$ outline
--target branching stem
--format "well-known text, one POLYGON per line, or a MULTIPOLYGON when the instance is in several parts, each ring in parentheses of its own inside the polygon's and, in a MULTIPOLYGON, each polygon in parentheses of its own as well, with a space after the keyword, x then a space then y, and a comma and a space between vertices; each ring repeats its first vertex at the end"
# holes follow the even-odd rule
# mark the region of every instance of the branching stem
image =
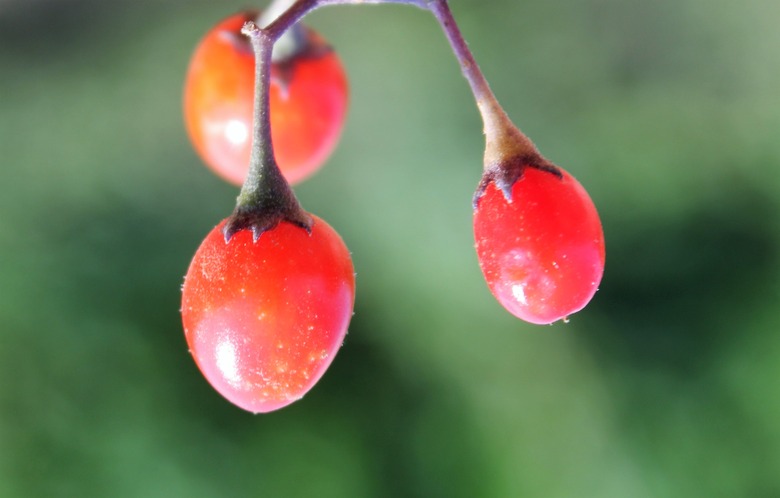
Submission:
POLYGON ((497 100, 461 33, 446 0, 298 0, 290 4, 290 0, 275 0, 271 10, 284 10, 274 20, 262 19, 266 26, 260 27, 248 22, 243 31, 252 41, 256 59, 256 87, 252 149, 249 173, 238 198, 236 210, 225 230, 226 239, 241 228, 252 228, 256 237, 283 219, 310 229, 310 219, 300 206, 275 161, 271 139, 269 107, 270 67, 274 44, 291 28, 310 12, 324 6, 367 4, 406 4, 430 11, 441 26, 470 86, 483 121, 486 140, 484 166, 486 171, 497 168, 508 158, 525 158, 531 162, 546 163, 533 144, 511 121, 497 100))

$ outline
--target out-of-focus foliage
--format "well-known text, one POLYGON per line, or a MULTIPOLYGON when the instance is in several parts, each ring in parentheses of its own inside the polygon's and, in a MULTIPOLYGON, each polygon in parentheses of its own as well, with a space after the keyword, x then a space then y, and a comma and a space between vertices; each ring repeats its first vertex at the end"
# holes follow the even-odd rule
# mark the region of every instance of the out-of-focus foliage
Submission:
POLYGON ((309 19, 339 50, 351 75, 351 107, 344 139, 324 171, 296 189, 302 204, 338 229, 354 254, 358 283, 356 313, 345 346, 319 385, 301 401, 272 415, 254 416, 229 405, 206 384, 187 353, 179 318, 179 286, 192 254, 208 230, 231 211, 236 191, 203 168, 186 140, 181 117, 181 84, 190 51, 207 28, 247 2, 7 0, 0 2, 0 496, 191 497, 233 496, 610 497, 776 496, 780 494, 780 146, 780 3, 768 0, 581 1, 451 0, 452 8, 484 71, 508 112, 549 158, 565 167, 589 190, 602 215, 607 241, 607 268, 601 289, 590 306, 566 323, 543 328, 518 322, 494 301, 481 278, 472 246, 470 198, 480 175, 481 125, 470 94, 440 30, 426 12, 403 6, 341 7, 317 11, 309 19))

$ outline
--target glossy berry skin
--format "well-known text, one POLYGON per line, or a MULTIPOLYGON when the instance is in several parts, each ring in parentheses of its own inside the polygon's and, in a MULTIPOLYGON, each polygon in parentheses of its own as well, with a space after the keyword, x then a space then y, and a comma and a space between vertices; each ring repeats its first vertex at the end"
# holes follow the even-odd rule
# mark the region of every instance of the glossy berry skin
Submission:
MULTIPOLYGON (((242 184, 248 170, 251 147, 254 95, 255 62, 250 42, 239 32, 246 21, 257 19, 257 12, 244 12, 229 17, 214 27, 198 45, 191 59, 186 78, 184 96, 184 114, 187 131, 197 152, 209 167, 226 180, 237 185, 242 184)), ((309 48, 283 62, 274 62, 271 67, 270 104, 271 134, 277 162, 289 183, 297 183, 314 173, 328 158, 339 139, 345 118, 348 101, 348 85, 343 67, 338 57, 320 36, 310 29, 304 29, 309 48)))
POLYGON ((193 357, 202 373, 214 388, 227 399, 243 409, 256 413, 273 411, 300 399, 322 376, 342 344, 353 312, 355 284, 350 254, 339 235, 324 221, 312 215, 313 223, 311 233, 286 221, 265 232, 254 243, 251 230, 238 231, 226 244, 222 230, 224 221, 210 232, 197 251, 186 274, 182 298, 182 316, 186 339, 193 357))
POLYGON ((479 264, 491 292, 508 311, 525 321, 536 324, 548 324, 567 317, 580 310, 591 300, 601 280, 605 262, 605 247, 601 222, 592 201, 580 183, 565 171, 561 170, 562 178, 550 172, 528 167, 511 188, 511 203, 507 201, 503 192, 492 183, 487 187, 474 212, 474 231, 479 264))

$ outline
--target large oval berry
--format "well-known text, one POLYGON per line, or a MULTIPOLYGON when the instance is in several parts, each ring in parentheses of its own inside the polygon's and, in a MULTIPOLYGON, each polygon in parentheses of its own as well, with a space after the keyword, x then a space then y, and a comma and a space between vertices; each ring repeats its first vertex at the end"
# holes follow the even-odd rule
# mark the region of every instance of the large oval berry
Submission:
POLYGON ((197 251, 186 274, 182 298, 182 316, 185 334, 191 353, 202 373, 215 389, 231 402, 246 410, 257 413, 279 409, 301 398, 322 376, 342 344, 353 312, 354 296, 354 273, 350 255, 340 236, 323 220, 314 216, 310 234, 300 227, 284 222, 265 232, 254 243, 251 230, 238 231, 226 244, 222 231, 224 221, 210 232, 197 251))
MULTIPOLYGON (((208 166, 231 183, 240 185, 247 175, 251 148, 254 93, 255 60, 249 41, 240 31, 246 21, 257 19, 257 12, 243 12, 227 18, 215 26, 198 45, 191 59, 186 78, 184 96, 184 112, 186 128, 195 149, 208 166)), ((348 101, 347 81, 343 67, 336 54, 319 35, 305 27, 305 49, 287 60, 274 62, 271 66, 270 104, 271 134, 277 162, 288 182, 297 183, 314 173, 327 159, 337 143, 343 127, 348 101)))
POLYGON ((562 177, 528 166, 511 188, 511 202, 507 201, 503 193, 491 182, 480 199, 474 214, 474 231, 479 264, 491 292, 506 309, 523 320, 537 324, 547 324, 562 319, 580 310, 590 301, 597 289, 603 274, 605 259, 604 237, 600 220, 592 201, 580 183, 565 171, 561 170, 562 177))

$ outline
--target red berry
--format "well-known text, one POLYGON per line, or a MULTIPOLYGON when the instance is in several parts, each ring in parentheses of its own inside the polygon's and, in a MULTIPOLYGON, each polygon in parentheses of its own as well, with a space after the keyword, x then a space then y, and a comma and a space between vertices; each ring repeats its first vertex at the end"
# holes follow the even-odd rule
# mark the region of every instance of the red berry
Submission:
POLYGON ((185 334, 191 353, 202 373, 215 389, 231 402, 246 410, 257 413, 273 411, 300 399, 322 376, 342 344, 353 312, 354 296, 354 272, 349 252, 338 234, 323 220, 314 216, 311 232, 284 221, 266 231, 254 243, 251 230, 240 230, 226 243, 222 230, 225 220, 210 232, 197 251, 186 274, 182 298, 182 316, 185 334))
MULTIPOLYGON (((255 62, 250 42, 240 31, 246 21, 257 19, 257 12, 243 12, 227 18, 213 28, 198 45, 191 60, 185 82, 184 103, 185 123, 193 145, 206 164, 229 182, 240 185, 248 172, 252 134, 255 62)), ((296 183, 314 173, 327 159, 338 141, 343 125, 348 101, 346 76, 340 60, 323 39, 311 29, 305 28, 307 48, 284 62, 273 62, 271 69, 270 104, 272 140, 278 164, 289 183, 296 183)))
POLYGON ((590 198, 579 182, 562 169, 560 176, 528 166, 511 188, 511 202, 507 201, 502 191, 491 182, 480 199, 474 213, 474 230, 479 263, 490 290, 502 305, 513 314, 529 323, 546 324, 562 319, 580 310, 591 300, 602 278, 605 260, 604 238, 600 219, 590 198))

